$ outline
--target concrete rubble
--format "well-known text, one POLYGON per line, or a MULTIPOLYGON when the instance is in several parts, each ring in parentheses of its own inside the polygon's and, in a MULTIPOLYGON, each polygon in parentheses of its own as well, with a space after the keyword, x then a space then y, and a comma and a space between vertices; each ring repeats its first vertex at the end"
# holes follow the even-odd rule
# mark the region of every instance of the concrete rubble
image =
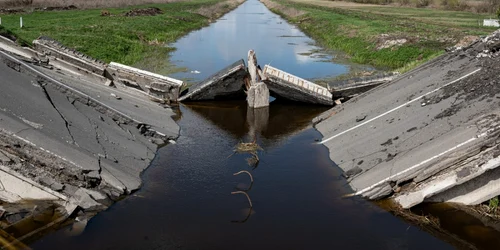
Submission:
POLYGON ((235 62, 229 66, 223 69, 199 83, 191 86, 182 93, 178 101, 195 101, 214 100, 233 99, 244 98, 245 96, 243 83, 243 79, 247 76, 247 73, 244 61, 242 59, 235 62))
POLYGON ((114 62, 108 64, 72 49, 64 46, 58 42, 48 37, 41 37, 33 41, 33 45, 36 55, 33 55, 33 60, 40 62, 49 62, 56 67, 66 69, 75 73, 82 72, 85 74, 85 78, 110 86, 115 86, 121 88, 125 88, 132 87, 145 93, 159 101, 172 102, 177 102, 180 90, 184 84, 182 81, 161 75, 135 68, 114 62))
POLYGON ((125 65, 113 62, 111 62, 106 70, 106 76, 116 84, 120 83, 128 87, 136 88, 145 92, 150 96, 161 100, 165 100, 169 102, 177 102, 179 95, 180 89, 183 85, 182 81, 161 75, 138 69, 125 65))
POLYGON ((314 120, 315 126, 325 137, 320 142, 330 149, 330 158, 342 169, 353 191, 352 195, 358 195, 371 199, 391 197, 404 208, 409 208, 423 202, 455 202, 467 205, 475 205, 486 201, 500 194, 500 173, 497 169, 500 164, 499 152, 500 120, 500 52, 500 29, 490 35, 474 42, 469 46, 450 49, 448 53, 396 78, 392 81, 353 98, 340 107, 333 108, 314 120))
MULTIPOLYGON (((240 99, 245 98, 245 88, 249 106, 255 108, 264 107, 269 105, 269 96, 292 101, 331 106, 334 104, 333 96, 327 88, 267 65, 261 70, 257 62, 255 51, 250 50, 248 56, 248 68, 242 59, 225 68, 201 82, 190 87, 181 93, 178 101, 200 101, 209 100, 240 99)), ((361 86, 356 86, 348 92, 352 94, 367 90, 367 86, 373 87, 375 83, 372 81, 361 86)), ((378 83, 385 79, 378 79, 378 83)))
POLYGON ((337 100, 343 98, 344 102, 351 98, 362 93, 363 93, 380 85, 394 80, 399 75, 396 71, 391 73, 386 73, 378 75, 364 77, 350 78, 352 79, 333 81, 328 83, 328 88, 333 96, 333 100, 337 100))
POLYGON ((266 77, 264 81, 269 88, 270 91, 273 96, 279 98, 281 97, 288 100, 296 101, 314 104, 329 105, 333 105, 334 101, 333 96, 328 89, 278 69, 267 64, 264 68, 263 72, 266 77))

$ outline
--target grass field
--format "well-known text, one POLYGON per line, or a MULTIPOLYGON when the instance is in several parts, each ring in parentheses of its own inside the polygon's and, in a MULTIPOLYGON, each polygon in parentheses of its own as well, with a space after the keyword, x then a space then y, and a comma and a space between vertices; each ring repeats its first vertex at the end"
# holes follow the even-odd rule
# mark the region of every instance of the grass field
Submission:
POLYGON ((240 1, 232 0, 227 1, 217 0, 191 0, 193 1, 175 2, 164 4, 154 4, 122 8, 107 9, 111 16, 101 16, 101 9, 54 11, 35 11, 31 13, 22 13, 23 20, 25 27, 19 28, 19 18, 21 14, 1 15, 3 28, 0 27, 0 32, 10 32, 21 40, 28 43, 40 36, 48 36, 57 40, 66 46, 74 48, 93 57, 109 62, 113 61, 131 65, 139 64, 150 70, 157 72, 168 65, 167 54, 175 48, 166 46, 191 31, 206 26, 214 19, 236 7, 240 1), (123 14, 132 9, 154 7, 162 9, 163 13, 155 16, 140 16, 128 17, 123 14), (149 60, 158 57, 166 59, 157 64, 158 60, 149 60))
POLYGON ((55 7, 65 7, 73 5, 79 8, 86 8, 119 7, 146 4, 163 3, 167 3, 176 1, 178 0, 0 0, 0 8, 32 8, 55 7))
POLYGON ((372 65, 388 69, 404 71, 443 53, 445 48, 452 46, 467 36, 476 36, 488 34, 496 29, 479 26, 482 19, 491 17, 490 15, 465 12, 430 9, 374 5, 367 5, 352 3, 315 0, 263 0, 271 9, 299 27, 326 48, 345 52, 353 62, 372 65), (399 42, 398 45, 390 46, 390 42, 399 42), (288 14, 297 12, 304 13, 300 15, 288 14), (270 6, 269 1, 275 1, 270 6))

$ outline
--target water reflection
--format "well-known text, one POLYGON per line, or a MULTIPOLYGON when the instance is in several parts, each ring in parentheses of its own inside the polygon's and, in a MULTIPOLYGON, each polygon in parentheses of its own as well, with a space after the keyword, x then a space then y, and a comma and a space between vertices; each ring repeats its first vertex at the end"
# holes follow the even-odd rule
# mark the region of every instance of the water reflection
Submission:
POLYGON ((248 134, 248 139, 251 140, 256 136, 260 136, 262 140, 262 146, 268 149, 278 146, 285 139, 304 130, 310 125, 313 118, 322 112, 326 111, 328 107, 276 101, 266 108, 256 109, 247 108, 246 101, 233 101, 229 102, 202 102, 183 104, 185 108, 189 109, 209 121, 213 124, 236 138, 242 138, 248 134))
POLYGON ((170 60, 179 67, 187 67, 188 71, 171 75, 174 77, 200 81, 237 60, 246 57, 248 49, 254 49, 259 56, 258 60, 262 65, 270 63, 287 72, 293 72, 303 78, 317 78, 332 77, 349 72, 351 64, 338 62, 332 64, 333 56, 322 52, 319 47, 314 46, 314 41, 308 37, 301 31, 267 9, 263 4, 256 0, 248 0, 236 9, 214 23, 207 27, 191 33, 170 46, 175 47, 177 50, 171 54, 170 60))

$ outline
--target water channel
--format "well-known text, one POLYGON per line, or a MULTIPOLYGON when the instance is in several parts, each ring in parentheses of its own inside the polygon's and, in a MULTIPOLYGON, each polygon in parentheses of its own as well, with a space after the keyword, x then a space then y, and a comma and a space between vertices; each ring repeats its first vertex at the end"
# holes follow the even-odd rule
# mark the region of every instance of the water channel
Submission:
MULTIPOLYGON (((245 102, 191 103, 179 105, 177 121, 181 127, 181 135, 175 144, 161 148, 152 164, 143 175, 144 186, 137 192, 114 205, 91 220, 82 234, 73 237, 69 227, 49 234, 31 245, 35 249, 290 249, 453 249, 450 245, 408 224, 372 203, 356 198, 344 199, 343 195, 350 192, 337 166, 329 159, 327 148, 314 142, 322 137, 310 124, 311 119, 328 108, 323 107, 274 102, 258 116, 269 119, 254 119, 248 114, 245 102), (260 160, 257 166, 249 166, 246 160, 250 154, 233 154, 236 144, 254 140, 263 148, 258 154, 260 160), (232 175, 242 169, 251 172, 255 180, 252 186, 247 175, 232 175), (244 194, 230 194, 238 190, 246 190, 253 204, 252 210, 244 194)), ((349 66, 314 57, 305 58, 297 54, 303 44, 305 51, 313 49, 312 41, 295 28, 268 10, 257 0, 249 0, 207 28, 192 33, 176 43, 178 49, 172 58, 177 64, 201 72, 187 77, 202 79, 208 74, 244 56, 249 48, 256 49, 261 63, 273 60, 272 64, 306 78, 331 76, 349 72, 349 66), (249 44, 246 36, 235 35, 254 27, 265 35, 249 44), (218 44, 210 43, 214 31, 220 39, 218 44), (222 23, 228 23, 233 29, 224 29, 222 23), (300 36, 275 38, 287 34, 300 36), (267 23, 271 29, 267 30, 262 23, 267 23), (297 45, 288 45, 292 39, 297 45)))
POLYGON ((193 81, 200 81, 240 59, 246 59, 248 50, 253 48, 256 52, 259 64, 263 65, 270 64, 288 72, 292 72, 305 79, 330 78, 351 72, 364 70, 369 71, 373 70, 371 66, 353 64, 344 59, 337 53, 332 53, 315 46, 315 42, 296 27, 289 24, 283 19, 266 8, 264 4, 254 0, 249 0, 208 27, 191 33, 170 45, 178 49, 172 53, 170 59, 176 66, 189 69, 187 71, 174 74, 171 77, 193 81))

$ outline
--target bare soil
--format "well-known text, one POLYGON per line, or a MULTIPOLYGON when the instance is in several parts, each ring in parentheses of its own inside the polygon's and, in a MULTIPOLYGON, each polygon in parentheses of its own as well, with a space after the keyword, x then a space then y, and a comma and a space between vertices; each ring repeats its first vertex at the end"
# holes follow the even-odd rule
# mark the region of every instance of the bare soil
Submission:
POLYGON ((135 16, 154 16, 159 14, 163 14, 163 12, 161 9, 154 7, 149 7, 151 8, 138 9, 134 9, 129 11, 124 14, 124 16, 130 16, 128 17, 135 16))
POLYGON ((202 7, 194 11, 194 13, 196 13, 205 17, 212 19, 212 20, 217 19, 230 10, 235 8, 245 1, 246 0, 226 0, 228 1, 220 2, 218 3, 213 5, 202 7))
POLYGON ((287 16, 292 18, 300 16, 306 14, 306 12, 304 11, 293 8, 287 7, 280 4, 271 0, 260 0, 267 8, 279 11, 280 12, 287 16))

